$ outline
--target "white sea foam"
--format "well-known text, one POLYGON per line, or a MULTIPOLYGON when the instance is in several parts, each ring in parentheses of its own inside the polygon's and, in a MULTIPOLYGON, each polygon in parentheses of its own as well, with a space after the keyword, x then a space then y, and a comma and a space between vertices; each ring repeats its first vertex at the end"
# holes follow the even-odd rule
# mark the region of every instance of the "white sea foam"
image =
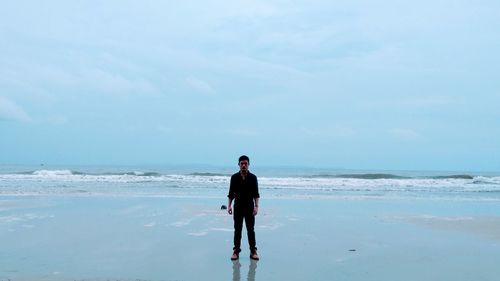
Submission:
POLYGON ((73 175, 73 172, 69 170, 38 170, 33 172, 33 175, 40 177, 55 177, 68 176, 73 175))

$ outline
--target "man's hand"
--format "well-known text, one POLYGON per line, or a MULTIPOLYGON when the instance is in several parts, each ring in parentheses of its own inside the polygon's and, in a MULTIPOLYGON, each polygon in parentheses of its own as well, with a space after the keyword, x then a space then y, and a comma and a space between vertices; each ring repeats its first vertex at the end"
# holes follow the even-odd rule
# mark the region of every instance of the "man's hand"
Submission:
POLYGON ((258 213, 258 207, 254 207, 253 211, 253 215, 256 216, 258 213))
POLYGON ((232 212, 232 208, 230 204, 227 210, 229 215, 232 215, 233 211, 232 212))

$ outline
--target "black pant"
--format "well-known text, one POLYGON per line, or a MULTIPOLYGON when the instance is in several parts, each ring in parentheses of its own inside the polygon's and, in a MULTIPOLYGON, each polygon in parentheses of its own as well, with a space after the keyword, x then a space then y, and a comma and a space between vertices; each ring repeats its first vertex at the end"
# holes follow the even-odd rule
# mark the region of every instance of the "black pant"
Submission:
POLYGON ((253 214, 253 208, 249 209, 239 209, 235 208, 233 217, 234 221, 234 250, 239 252, 240 250, 241 241, 243 224, 243 220, 245 220, 245 224, 246 226, 249 246, 251 251, 255 249, 256 251, 256 243, 254 227, 255 223, 255 217, 253 214))

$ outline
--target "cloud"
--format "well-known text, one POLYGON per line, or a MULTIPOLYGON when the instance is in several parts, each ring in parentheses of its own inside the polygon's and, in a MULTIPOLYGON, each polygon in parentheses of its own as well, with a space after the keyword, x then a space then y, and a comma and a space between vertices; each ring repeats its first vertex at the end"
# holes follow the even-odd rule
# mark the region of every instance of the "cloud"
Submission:
POLYGON ((31 120, 30 116, 25 112, 25 110, 18 105, 12 101, 4 97, 0 97, 0 120, 9 120, 21 122, 30 122, 31 120))
POLYGON ((155 88, 150 82, 146 80, 141 78, 131 79, 127 78, 119 73, 114 72, 110 72, 97 69, 87 74, 89 75, 84 78, 89 79, 88 83, 94 82, 94 86, 99 90, 110 93, 127 93, 148 94, 152 94, 154 95, 158 93, 155 88))
POLYGON ((161 133, 172 133, 173 131, 174 130, 170 127, 163 125, 159 125, 156 127, 156 131, 157 131, 161 133))
POLYGON ((65 125, 70 123, 69 119, 65 116, 61 115, 52 115, 54 116, 50 116, 44 120, 45 123, 55 125, 65 125))
POLYGON ((347 127, 324 128, 312 128, 302 127, 299 132, 303 134, 305 136, 313 138, 345 138, 355 136, 356 132, 353 128, 347 127))
POLYGON ((236 129, 229 130, 229 133, 236 136, 241 137, 257 137, 262 135, 262 133, 258 130, 249 128, 241 129, 238 128, 236 129))
POLYGON ((414 109, 441 108, 464 103, 463 99, 456 97, 453 98, 449 96, 427 96, 417 97, 407 96, 410 94, 405 93, 401 94, 402 97, 394 98, 396 97, 391 97, 391 99, 381 100, 383 99, 371 100, 366 100, 360 103, 361 107, 365 109, 378 109, 391 108, 414 109))
POLYGON ((403 129, 395 128, 397 129, 392 129, 388 130, 389 135, 397 139, 405 141, 418 141, 424 139, 424 137, 419 133, 413 130, 409 129, 403 129))
POLYGON ((207 94, 215 92, 211 85, 204 81, 193 77, 187 77, 185 80, 188 85, 195 90, 202 93, 207 93, 207 94))

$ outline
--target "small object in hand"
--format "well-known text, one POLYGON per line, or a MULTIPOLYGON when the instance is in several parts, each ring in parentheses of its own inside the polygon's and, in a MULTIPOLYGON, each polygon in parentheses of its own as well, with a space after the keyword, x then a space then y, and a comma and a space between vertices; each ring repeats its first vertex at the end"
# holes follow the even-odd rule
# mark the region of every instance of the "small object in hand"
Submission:
POLYGON ((227 206, 226 205, 222 205, 221 208, 221 210, 226 210, 227 208, 227 206))

